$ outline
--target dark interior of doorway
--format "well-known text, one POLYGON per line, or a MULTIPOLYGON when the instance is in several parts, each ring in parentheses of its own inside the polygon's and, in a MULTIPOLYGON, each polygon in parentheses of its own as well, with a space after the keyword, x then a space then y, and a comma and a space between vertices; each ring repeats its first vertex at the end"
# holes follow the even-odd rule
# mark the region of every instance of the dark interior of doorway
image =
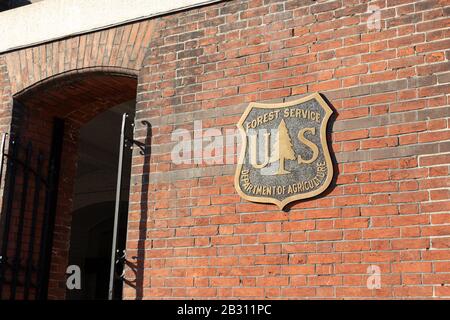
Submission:
MULTIPOLYGON (((78 149, 78 161, 74 189, 70 247, 69 252, 69 265, 76 265, 80 267, 81 273, 81 289, 67 289, 66 298, 70 300, 81 300, 108 299, 108 293, 114 219, 114 213, 122 115, 128 112, 129 118, 134 119, 135 101, 131 101, 111 108, 97 116, 81 128, 78 149)), ((129 188, 131 169, 131 148, 125 147, 124 151, 122 183, 117 248, 121 252, 125 249, 129 188)), ((117 277, 114 286, 114 299, 121 299, 123 282, 117 277)), ((132 132, 129 127, 126 133, 129 137, 132 132)), ((116 273, 121 273, 120 266, 116 273)))

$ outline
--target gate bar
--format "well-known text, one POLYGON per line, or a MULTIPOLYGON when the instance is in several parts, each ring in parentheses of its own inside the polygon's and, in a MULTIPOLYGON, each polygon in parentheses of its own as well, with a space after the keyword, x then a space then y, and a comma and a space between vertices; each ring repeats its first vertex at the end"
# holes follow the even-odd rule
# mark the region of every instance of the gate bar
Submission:
POLYGON ((129 114, 125 113, 122 116, 121 132, 120 139, 119 156, 117 176, 116 194, 115 205, 114 220, 114 224, 112 244, 111 255, 110 274, 109 283, 108 300, 112 300, 114 291, 115 270, 116 258, 117 238, 120 203, 122 183, 122 176, 123 156, 125 145, 125 130, 126 120, 129 114))
POLYGON ((0 150, 0 183, 3 175, 3 169, 4 159, 5 153, 4 155, 6 142, 7 133, 3 133, 2 136, 2 138, 0 150))
POLYGON ((47 300, 48 290, 48 285, 50 272, 54 231, 57 205, 58 191, 58 187, 64 132, 64 127, 65 123, 63 119, 59 118, 54 118, 52 137, 52 143, 51 147, 48 174, 48 185, 44 207, 44 218, 42 223, 41 242, 38 269, 38 275, 36 299, 43 300, 47 300))
POLYGON ((41 182, 40 176, 42 173, 42 167, 43 157, 41 153, 38 153, 37 166, 34 184, 35 190, 34 188, 33 205, 32 214, 31 229, 30 240, 28 248, 28 258, 26 264, 26 271, 24 293, 24 300, 28 300, 29 295, 29 291, 31 284, 33 267, 34 241, 36 235, 37 215, 38 217, 39 201, 41 182))
POLYGON ((21 257, 22 243, 23 239, 22 236, 24 227, 24 223, 26 204, 27 196, 28 192, 29 172, 26 168, 30 165, 32 152, 32 147, 31 142, 29 142, 26 149, 25 162, 22 185, 22 192, 19 213, 18 229, 16 237, 15 257, 13 263, 13 274, 11 288, 11 299, 15 301, 17 287, 21 264, 21 257))
MULTIPOLYGON (((7 192, 6 209, 4 213, 5 214, 4 221, 4 226, 2 238, 2 246, 0 254, 0 297, 2 296, 3 286, 5 282, 5 271, 8 261, 7 253, 9 236, 9 232, 11 220, 13 203, 14 194, 9 187, 8 187, 7 192)), ((8 186, 12 186, 16 185, 15 184, 16 172, 16 167, 15 161, 8 161, 8 186)), ((10 143, 11 155, 12 159, 16 159, 18 150, 19 138, 14 139, 10 139, 10 143)))

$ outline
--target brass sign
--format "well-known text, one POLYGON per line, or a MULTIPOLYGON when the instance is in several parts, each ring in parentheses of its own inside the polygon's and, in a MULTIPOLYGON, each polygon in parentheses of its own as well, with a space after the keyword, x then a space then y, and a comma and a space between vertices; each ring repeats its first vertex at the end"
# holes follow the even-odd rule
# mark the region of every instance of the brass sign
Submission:
POLYGON ((333 178, 333 167, 327 143, 326 134, 327 123, 333 111, 320 94, 316 93, 295 101, 272 104, 250 103, 237 125, 242 135, 242 148, 235 176, 235 187, 240 196, 249 201, 276 204, 281 210, 290 202, 315 196, 326 190, 333 178))

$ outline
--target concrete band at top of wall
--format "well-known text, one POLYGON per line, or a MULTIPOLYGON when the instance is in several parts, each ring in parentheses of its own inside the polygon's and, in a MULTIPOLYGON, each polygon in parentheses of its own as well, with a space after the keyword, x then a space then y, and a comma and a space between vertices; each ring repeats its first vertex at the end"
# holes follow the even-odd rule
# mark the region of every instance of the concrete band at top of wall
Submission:
POLYGON ((0 53, 6 52, 71 36, 107 28, 125 23, 174 12, 207 4, 223 1, 224 0, 172 0, 168 1, 152 0, 46 0, 0 13, 0 53))

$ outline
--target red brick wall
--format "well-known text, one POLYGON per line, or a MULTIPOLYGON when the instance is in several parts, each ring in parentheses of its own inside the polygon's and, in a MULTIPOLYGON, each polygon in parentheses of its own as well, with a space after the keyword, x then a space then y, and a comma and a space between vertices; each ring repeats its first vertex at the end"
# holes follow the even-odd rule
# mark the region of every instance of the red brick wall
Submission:
POLYGON ((140 79, 136 135, 141 141, 148 140, 148 128, 140 122, 146 120, 152 125, 151 155, 143 156, 136 153, 134 158, 128 244, 128 257, 137 256, 137 273, 128 271, 128 279, 137 278, 138 289, 127 287, 124 295, 129 298, 363 298, 450 297, 450 213, 448 166, 450 162, 450 137, 449 122, 450 62, 449 1, 373 1, 381 10, 381 30, 367 30, 368 4, 364 1, 274 1, 252 0, 226 2, 159 18, 155 25, 155 38, 151 41, 140 79), (193 129, 193 120, 203 120, 203 128, 232 129, 250 101, 284 101, 318 91, 324 94, 335 108, 336 118, 331 128, 332 148, 336 162, 336 179, 328 193, 313 199, 296 203, 285 213, 273 205, 254 204, 240 199, 233 187, 234 165, 176 165, 170 160, 171 132, 179 128, 193 129), (372 264, 381 268, 381 289, 367 289, 368 269, 372 264))
POLYGON ((1 132, 8 132, 10 123, 11 122, 10 115, 11 102, 9 98, 11 94, 11 90, 10 85, 8 73, 7 66, 4 58, 0 56, 0 108, 1 112, 0 114, 1 132))
MULTIPOLYGON (((11 121, 11 102, 9 98, 10 96, 10 85, 7 67, 4 58, 0 56, 0 133, 9 132, 11 121)), ((1 194, 3 194, 3 178, 1 181, 1 194)), ((0 202, 3 203, 3 196, 0 202)))

